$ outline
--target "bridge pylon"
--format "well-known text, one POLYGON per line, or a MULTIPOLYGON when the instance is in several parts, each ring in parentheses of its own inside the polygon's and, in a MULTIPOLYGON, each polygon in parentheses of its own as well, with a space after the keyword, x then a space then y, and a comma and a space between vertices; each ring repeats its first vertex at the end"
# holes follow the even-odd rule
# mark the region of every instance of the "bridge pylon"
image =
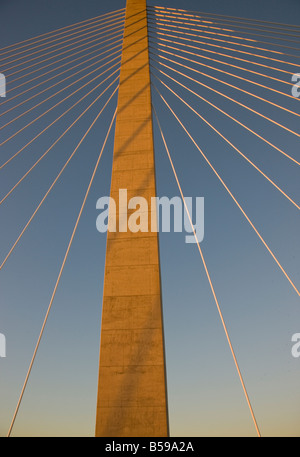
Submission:
POLYGON ((100 346, 100 356, 96 424, 96 436, 117 437, 168 437, 168 421, 164 343, 158 234, 151 225, 156 218, 156 208, 151 205, 151 197, 156 197, 156 189, 152 121, 147 22, 146 0, 127 0, 117 113, 111 186, 111 196, 116 204, 116 232, 108 231, 103 298, 100 346), (125 194, 128 202, 134 196, 143 197, 147 203, 148 230, 133 232, 128 227, 128 218, 139 209, 130 209, 121 201, 125 194))

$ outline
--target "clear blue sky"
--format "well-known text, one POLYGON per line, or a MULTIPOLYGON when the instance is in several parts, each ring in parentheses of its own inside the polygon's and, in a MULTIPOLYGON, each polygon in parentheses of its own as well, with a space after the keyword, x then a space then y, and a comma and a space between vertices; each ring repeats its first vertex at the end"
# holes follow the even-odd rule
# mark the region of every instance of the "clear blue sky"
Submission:
MULTIPOLYGON (((153 98, 185 195, 205 197, 205 236, 201 245, 230 334, 262 435, 300 436, 300 396, 299 389, 300 359, 291 357, 292 335, 300 332, 300 309, 299 298, 234 203, 154 91, 153 98)), ((106 237, 96 231, 96 199, 109 193, 112 152, 111 139, 103 156, 69 256, 14 429, 14 436, 93 436, 95 423, 102 292, 106 237)), ((255 436, 255 431, 196 245, 185 245, 184 234, 162 233, 160 240, 170 424, 171 436, 255 436)), ((8 357, 0 359, 0 437, 7 432, 67 245, 88 181, 108 127, 117 97, 97 124, 48 198, 0 274, 0 332, 6 335, 8 357)), ((228 145, 161 86, 157 84, 169 103, 180 116, 269 245, 298 288, 300 284, 299 253, 299 215, 297 209, 281 195, 228 145)), ((92 1, 0 0, 0 48, 125 6, 125 1, 98 2, 92 1)), ((68 156, 99 110, 100 102, 71 132, 0 207, 1 233, 0 263, 68 156)), ((295 164, 196 98, 172 84, 172 88, 221 131, 299 204, 299 172, 295 164)), ((152 1, 147 4, 294 24, 299 24, 300 6, 296 0, 210 1, 152 1)), ((247 104, 299 133, 299 121, 297 117, 246 96, 221 84, 224 80, 299 113, 299 102, 211 70, 203 70, 220 79, 210 83, 212 87, 247 104)), ((299 160, 299 138, 261 119, 206 89, 193 84, 192 88, 299 160)), ((1 198, 88 104, 87 100, 38 139, 32 146, 0 172, 0 194, 1 198)), ((173 197, 179 193, 155 123, 154 132, 158 194, 173 197)), ((0 154, 1 164, 71 104, 65 104, 3 146, 0 154)), ((19 128, 46 109, 41 106, 1 132, 1 142, 19 128)), ((290 86, 258 77, 254 80, 290 94, 290 86)), ((290 82, 290 75, 253 67, 257 70, 290 82)), ((294 66, 277 65, 281 68, 300 73, 300 58, 285 58, 299 64, 294 66)), ((2 118, 8 121, 34 104, 29 103, 2 118)), ((253 74, 227 69, 249 79, 254 79, 253 74)), ((300 48, 300 43, 285 43, 300 48)), ((300 56, 300 51, 286 51, 300 56)), ((54 102, 43 105, 49 108, 54 102)))

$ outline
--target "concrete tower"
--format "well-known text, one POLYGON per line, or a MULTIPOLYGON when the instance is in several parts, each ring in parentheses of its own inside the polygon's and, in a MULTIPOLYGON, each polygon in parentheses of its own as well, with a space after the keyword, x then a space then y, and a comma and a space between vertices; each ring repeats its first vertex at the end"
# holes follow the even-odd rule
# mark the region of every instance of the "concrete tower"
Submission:
POLYGON ((160 270, 157 232, 151 232, 150 220, 156 217, 155 209, 151 207, 151 198, 156 195, 152 123, 147 24, 146 0, 127 0, 124 38, 121 68, 111 187, 111 196, 116 201, 117 215, 117 232, 108 232, 105 273, 101 333, 99 375, 96 426, 96 436, 119 437, 161 437, 168 436, 168 420, 160 274, 160 270), (126 229, 128 217, 137 210, 119 209, 119 189, 126 189, 128 201, 135 196, 144 197, 148 203, 149 230, 134 233, 126 229))

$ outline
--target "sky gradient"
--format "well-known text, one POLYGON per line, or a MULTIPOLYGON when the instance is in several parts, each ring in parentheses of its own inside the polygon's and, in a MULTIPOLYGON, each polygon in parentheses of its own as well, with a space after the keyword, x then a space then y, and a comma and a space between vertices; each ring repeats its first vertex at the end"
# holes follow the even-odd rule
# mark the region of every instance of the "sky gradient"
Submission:
MULTIPOLYGON (((205 197, 205 234, 201 246, 239 363, 262 436, 300 436, 300 358, 292 358, 292 335, 300 332, 299 298, 242 214, 153 88, 153 101, 185 196, 205 197)), ((113 144, 112 134, 105 149, 72 246, 13 431, 13 436, 93 436, 95 422, 101 314, 106 238, 96 230, 96 200, 109 194, 113 144)), ((194 244, 185 244, 185 233, 160 233, 160 249, 169 410, 171 436, 256 436, 255 431, 198 250, 194 244)), ((8 357, 0 359, 0 437, 7 432, 70 236, 91 174, 117 103, 117 93, 84 142, 0 273, 0 332, 6 335, 8 357)), ((152 80, 214 165, 298 288, 300 284, 299 253, 299 215, 298 210, 227 144, 153 77, 158 76, 218 129, 298 203, 300 183, 297 165, 221 114, 162 75, 154 66, 168 72, 155 62, 159 38, 150 30, 152 80)), ((126 1, 97 2, 89 0, 11 1, 0 0, 0 48, 56 29, 124 7, 126 1)), ((39 165, 33 172, 0 207, 1 233, 1 262, 63 164, 112 92, 108 91, 39 165)), ((176 1, 147 2, 149 6, 154 5, 299 25, 300 5, 296 0, 210 1, 176 1)), ((278 146, 295 159, 299 158, 299 138, 210 91, 170 71, 171 75, 278 146)), ((218 78, 209 83, 211 87, 244 103, 299 133, 299 118, 245 95, 222 83, 226 81, 299 113, 299 102, 208 69, 200 69, 218 78)), ((91 95, 31 145, 25 152, 0 171, 1 198, 96 96, 91 95)), ((158 196, 180 195, 154 118, 154 139, 158 196)), ((65 104, 30 127, 2 147, 1 164, 69 106, 65 104)), ((54 104, 50 101, 1 131, 1 142, 54 104)), ((290 94, 290 86, 257 77, 238 70, 225 69, 290 94)), ((298 63, 288 68, 291 72, 300 73, 300 50, 290 52, 299 56, 285 59, 298 63)), ((25 110, 23 106, 0 119, 8 121, 25 110)), ((291 74, 275 73, 280 79, 291 82, 291 74)), ((42 95, 34 101, 25 104, 26 109, 46 98, 42 95)), ((260 68, 266 74, 275 75, 274 71, 260 68)), ((207 84, 208 78, 198 79, 207 84)))

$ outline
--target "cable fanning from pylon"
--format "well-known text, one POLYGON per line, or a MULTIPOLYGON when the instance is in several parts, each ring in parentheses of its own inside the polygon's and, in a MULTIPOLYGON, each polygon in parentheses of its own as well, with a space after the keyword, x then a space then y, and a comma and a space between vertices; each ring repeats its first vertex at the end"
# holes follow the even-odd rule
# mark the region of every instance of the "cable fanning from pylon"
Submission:
MULTIPOLYGON (((4 68, 3 71, 8 72, 15 68, 25 64, 39 59, 43 56, 49 55, 57 52, 57 50, 52 50, 43 54, 40 56, 35 57, 26 61, 15 65, 9 68, 4 68)), ((123 25, 121 24, 120 26, 109 29, 111 30, 118 29, 118 30, 113 32, 106 35, 104 36, 109 36, 114 35, 121 31, 121 30, 124 26, 124 23, 123 25)), ((76 44, 83 41, 89 40, 89 39, 103 34, 103 32, 101 32, 95 34, 91 37, 80 39, 82 40, 77 40, 76 44)), ((74 50, 74 44, 70 44, 68 45, 62 46, 59 50, 68 48, 72 46, 74 50)), ((85 46, 86 44, 85 42, 85 44, 80 46, 85 46)), ((67 51, 64 52, 68 52, 68 49, 67 51)))
MULTIPOLYGON (((97 68, 99 69, 104 67, 112 62, 117 59, 121 57, 121 49, 118 50, 112 53, 108 56, 102 58, 74 73, 60 80, 54 84, 39 92, 24 100, 18 104, 8 109, 0 114, 0 118, 1 117, 6 114, 28 102, 60 84, 63 82, 68 80, 90 68, 102 62, 106 63, 97 68), (114 58, 106 62, 105 61, 111 57, 112 55, 116 55, 114 58)), ((9 100, 11 101, 28 92, 35 89, 41 85, 66 73, 85 64, 90 61, 95 59, 97 56, 93 56, 85 61, 79 63, 51 77, 46 80, 39 83, 14 96, 9 100)), ((16 120, 17 119, 25 114, 30 111, 29 109, 6 124, 1 127, 0 130, 16 120)), ((74 84, 78 81, 82 80, 86 76, 83 76, 72 83, 66 86, 63 90, 67 89, 67 88, 74 84)), ((39 103, 30 109, 33 109, 48 100, 48 98, 39 103)), ((52 95, 50 98, 57 95, 60 91, 52 95)), ((91 72, 87 74, 91 74, 91 72)))
MULTIPOLYGON (((24 130, 31 125, 58 106, 62 103, 68 98, 78 91, 82 89, 82 87, 79 87, 74 93, 70 94, 66 97, 58 102, 36 118, 27 124, 1 143, 0 146, 4 145, 5 144, 24 130)), ((69 87, 75 84, 79 81, 83 79, 98 70, 100 69, 98 68, 97 68, 86 75, 72 83, 68 86, 66 87, 69 87)), ((120 65, 120 61, 119 61, 100 74, 99 76, 102 75, 108 71, 112 68, 118 65, 119 66, 120 65)), ((54 96, 55 96, 64 90, 66 90, 66 88, 64 88, 59 91, 48 98, 48 99, 53 97, 54 96)), ((45 99, 44 101, 39 104, 46 102, 45 101, 45 99)), ((39 105, 36 105, 34 108, 39 105)))
MULTIPOLYGON (((278 37, 269 37, 275 39, 280 40, 282 36, 289 36, 293 37, 300 38, 299 31, 293 34, 287 33, 277 32, 265 30, 249 27, 242 27, 234 25, 223 24, 215 21, 206 21, 193 19, 191 18, 187 19, 183 17, 179 18, 173 15, 168 14, 154 13, 150 13, 157 21, 162 20, 162 21, 174 23, 175 25, 179 24, 193 26, 197 28, 195 29, 201 31, 205 28, 230 32, 235 33, 246 33, 241 30, 235 30, 238 29, 253 30, 262 31, 268 33, 277 33, 278 37), (187 20, 190 22, 183 22, 187 20), (224 28, 228 26, 230 28, 224 28), (197 22, 196 24, 192 22, 197 22)), ((250 35, 259 35, 255 33, 253 34, 250 35)), ((267 37, 269 35, 263 35, 267 37)))
MULTIPOLYGON (((292 47, 294 46, 289 46, 277 43, 268 42, 255 39, 244 38, 231 35, 222 34, 216 33, 214 33, 214 35, 221 36, 223 36, 227 38, 236 39, 241 41, 245 41, 248 43, 257 43, 275 46, 278 48, 278 47, 287 49, 291 49, 296 51, 300 51, 300 48, 292 47)), ((177 32, 180 36, 182 35, 186 36, 197 37, 202 37, 198 34, 176 30, 169 30, 161 26, 155 29, 162 31, 168 31, 173 33, 177 32)), ((210 36, 201 36, 207 40, 215 41, 216 39, 210 36)), ((239 45, 238 41, 235 45, 239 45)), ((208 45, 213 45, 211 44, 205 43, 208 45)), ((155 26, 152 27, 155 28, 155 26)), ((225 39, 224 42, 226 42, 225 39)), ((166 27, 168 26, 163 26, 166 27)))
MULTIPOLYGON (((172 55, 174 57, 188 61, 190 63, 202 66, 238 79, 242 80, 242 81, 256 85, 265 89, 270 90, 293 99, 293 101, 300 102, 293 95, 285 93, 261 84, 254 81, 249 80, 241 76, 236 75, 217 68, 207 64, 190 59, 167 50, 161 49, 159 47, 155 48, 158 52, 162 52, 166 54, 172 55)), ((300 114, 285 107, 250 92, 226 82, 222 81, 225 85, 245 93, 250 96, 258 99, 261 101, 268 103, 293 115, 300 117, 300 114)), ((178 49, 173 47, 162 44, 159 46, 165 46, 172 49, 178 49)), ((200 74, 205 75, 213 79, 217 80, 217 78, 202 73, 200 74)), ((183 51, 181 52, 186 52, 190 54, 190 51, 183 51)), ((180 49, 177 50, 182 51, 180 49)))
MULTIPOLYGON (((60 30, 65 30, 65 29, 73 27, 75 25, 81 24, 92 20, 98 17, 101 17, 109 15, 114 13, 118 13, 120 11, 125 10, 125 8, 123 8, 119 10, 116 10, 113 12, 103 14, 103 15, 92 18, 82 21, 63 27, 37 36, 30 38, 26 40, 21 41, 5 47, 0 48, 0 51, 11 48, 11 47, 16 46, 17 46, 26 42, 37 39, 37 38, 51 34, 60 30)), ((0 54, 0 55, 4 55, 2 54, 4 53, 0 54)), ((11 51, 6 51, 9 52, 11 51)))
POLYGON ((242 153, 240 149, 235 146, 232 142, 207 120, 197 111, 173 90, 165 83, 154 74, 152 73, 153 76, 184 104, 193 112, 205 123, 225 141, 241 156, 252 166, 272 185, 288 200, 300 211, 300 206, 288 195, 270 178, 257 166, 244 154, 242 153))
MULTIPOLYGON (((14 79, 10 78, 6 85, 8 86, 14 82, 29 76, 34 73, 38 72, 50 66, 55 66, 55 70, 61 67, 56 67, 57 64, 62 61, 79 54, 84 53, 85 58, 88 54, 89 55, 98 51, 98 49, 93 50, 88 53, 85 52, 88 50, 99 46, 99 50, 102 50, 106 48, 110 48, 102 53, 108 52, 112 49, 114 49, 114 45, 123 41, 121 35, 120 38, 102 47, 103 41, 87 47, 83 50, 77 51, 55 61, 47 64, 21 76, 14 79)), ((16 86, 12 89, 10 89, 10 92, 21 86, 16 86)), ((112 41, 113 38, 109 40, 105 40, 105 42, 112 41)), ((29 83, 27 81, 21 85, 29 83)), ((53 60, 51 58, 44 60, 53 60)), ((78 59, 83 58, 81 55, 78 59)), ((97 40, 91 40, 94 41, 99 41, 97 40)), ((42 74, 45 75, 46 73, 42 74)))
MULTIPOLYGON (((47 71, 47 72, 40 74, 37 76, 18 85, 13 87, 14 88, 10 88, 10 94, 15 90, 34 81, 47 75, 48 74, 74 62, 83 59, 83 56, 80 56, 65 63, 59 66, 55 66, 55 68, 47 71)), ((114 49, 121 48, 122 46, 122 39, 117 40, 118 44, 114 46, 108 45, 104 47, 110 47, 106 51, 98 52, 98 49, 91 51, 87 53, 84 53, 84 57, 86 57, 97 52, 97 56, 93 57, 95 58, 114 50, 114 49)), ((59 59, 59 61, 64 60, 69 58, 71 56, 69 56, 62 59, 59 59)), ((51 65, 53 68, 53 64, 49 64, 44 67, 46 67, 51 65)), ((19 77, 21 78, 15 78, 17 79, 21 79, 25 77, 19 77)), ((37 71, 41 71, 41 67, 39 70, 34 70, 37 71)), ((84 64, 88 61, 83 61, 84 64)), ((108 55, 107 58, 109 57, 108 55)))
MULTIPOLYGON (((234 74, 210 65, 204 64, 200 62, 185 58, 177 54, 172 53, 171 51, 166 51, 162 50, 157 46, 162 46, 171 49, 179 51, 179 52, 188 53, 197 57, 201 58, 214 62, 229 66, 249 72, 248 69, 229 64, 226 62, 215 59, 202 55, 194 53, 178 48, 161 43, 157 43, 159 44, 154 48, 158 51, 161 51, 172 55, 176 57, 181 58, 190 62, 199 65, 205 66, 215 71, 222 72, 222 73, 235 78, 240 79, 251 84, 253 84, 263 88, 277 93, 284 96, 292 99, 299 102, 299 99, 297 99, 291 94, 286 93, 265 85, 259 83, 253 80, 250 80, 241 76, 234 74)), ((252 72, 269 79, 275 80, 282 83, 292 86, 294 85, 294 83, 285 81, 262 74, 256 72, 252 72)), ((298 115, 300 114, 292 112, 292 114, 298 115)), ((150 42, 152 43, 150 36, 150 42)), ((281 107, 279 108, 286 109, 281 107)))
MULTIPOLYGON (((214 58, 195 53, 190 53, 196 56, 202 58, 215 62, 220 63, 227 66, 250 73, 269 79, 291 86, 293 86, 294 82, 285 81, 270 75, 263 74, 245 67, 238 66, 227 62, 215 59, 214 58)), ((174 44, 185 47, 195 49, 202 51, 224 56, 222 53, 214 52, 213 51, 191 45, 190 45, 165 38, 160 38, 156 40, 152 39, 155 37, 150 36, 149 38, 153 40, 151 42, 162 45, 161 41, 174 44)), ((187 51, 180 48, 176 48, 182 52, 187 53, 187 51)), ((176 37, 171 35, 164 35, 170 37, 176 37)))
MULTIPOLYGON (((11 255, 17 245, 37 213, 51 191, 56 183, 59 179, 65 169, 68 165, 82 143, 95 123, 118 89, 118 85, 117 87, 113 92, 105 104, 96 117, 91 125, 79 142, 76 147, 71 154, 50 186, 33 213, 22 230, 6 256, 2 262, 0 266, 0 272, 11 255)), ((101 97, 101 93, 90 105, 90 107, 101 97)))
MULTIPOLYGON (((277 37, 256 33, 244 32, 233 30, 224 29, 224 31, 229 31, 234 33, 237 32, 240 34, 251 36, 260 37, 264 37, 270 39, 278 40, 288 42, 295 43, 299 43, 299 40, 294 40, 287 38, 277 37)), ((169 24, 169 27, 177 28, 194 32, 199 32, 199 28, 194 28, 176 25, 169 24)), ((200 32, 203 33, 216 35, 227 36, 231 36, 217 32, 207 31, 205 31, 201 29, 200 32)), ((157 25, 164 25, 163 19, 162 21, 161 19, 162 23, 158 21, 161 21, 157 19, 155 21, 157 25)), ((241 39, 245 39, 244 37, 240 36, 237 38, 241 39)), ((206 28, 210 29, 211 27, 207 26, 206 28)), ((186 24, 189 25, 191 24, 186 24)))
MULTIPOLYGON (((289 128, 279 123, 257 111, 242 103, 216 90, 209 86, 207 86, 200 82, 196 80, 193 81, 202 85, 219 94, 242 107, 265 119, 290 133, 300 138, 300 134, 289 128)), ((195 72, 203 75, 211 79, 219 81, 218 79, 199 71, 175 61, 168 59, 161 55, 154 53, 156 55, 161 58, 195 72)), ((158 61, 157 62, 176 72, 176 70, 169 66, 165 65, 158 61)), ((188 75, 183 74, 187 78, 192 80, 194 79, 187 76, 188 75)), ((231 86, 231 85, 223 81, 221 82, 225 84, 231 86)))
MULTIPOLYGON (((84 110, 75 120, 51 145, 39 158, 30 168, 18 181, 6 194, 0 201, 0 205, 2 204, 30 173, 38 164, 52 149, 64 136, 81 118, 90 108, 90 106, 84 110)), ((33 139, 29 142, 31 143, 55 123, 57 122, 65 115, 84 99, 102 85, 105 82, 103 81, 95 87, 81 98, 73 105, 66 111, 56 119, 33 139)), ((100 97, 119 79, 119 75, 101 92, 100 97)), ((10 162, 26 148, 24 147, 20 150, 5 163, 0 168, 1 169, 10 162)))
MULTIPOLYGON (((113 52, 88 66, 86 66, 77 72, 73 73, 69 76, 57 82, 56 84, 49 86, 44 90, 40 92, 35 94, 31 97, 18 104, 7 110, 1 113, 0 117, 15 109, 25 103, 40 95, 46 91, 56 86, 65 81, 90 68, 95 65, 105 61, 114 55, 116 55, 115 59, 121 55, 121 49, 117 49, 119 50, 113 52)), ((57 78, 57 77, 69 72, 74 69, 86 64, 91 61, 97 58, 102 53, 96 55, 78 63, 78 64, 72 66, 38 83, 19 93, 5 101, 2 105, 12 101, 30 91, 35 89, 40 86, 52 80, 57 78)), ((106 65, 105 62, 100 68, 106 65)), ((109 64, 112 60, 108 61, 109 64)), ((4 127, 3 125, 0 129, 4 127)))
MULTIPOLYGON (((199 94, 195 92, 168 74, 164 72, 156 66, 152 65, 154 68, 165 76, 170 79, 202 100, 235 122, 257 137, 276 150, 289 159, 295 163, 300 166, 300 162, 299 162, 281 149, 266 139, 234 117, 217 106, 199 94)), ((183 76, 185 75, 181 72, 175 71, 183 76)), ((200 84, 209 89, 209 87, 201 83, 200 84)), ((157 63, 161 63, 154 59, 157 63)), ((162 64, 161 65, 166 67, 166 65, 162 64)))
POLYGON ((183 124, 167 102, 162 95, 153 82, 152 83, 159 95, 183 129, 189 137, 209 166, 233 200, 244 216, 257 235, 272 257, 275 261, 282 272, 293 288, 296 292, 299 297, 300 293, 299 291, 283 267, 280 263, 275 255, 250 219, 242 207, 232 193, 226 184, 206 156, 202 150, 183 124))
MULTIPOLYGON (((81 40, 76 39, 79 38, 86 37, 82 40, 85 40, 91 38, 86 36, 92 34, 93 34, 92 37, 98 35, 98 34, 102 34, 105 32, 98 33, 100 29, 101 30, 107 29, 112 30, 116 28, 122 28, 124 25, 124 19, 121 20, 117 22, 117 24, 121 24, 115 27, 111 27, 111 25, 103 27, 97 28, 97 29, 87 33, 83 33, 78 37, 69 39, 56 44, 31 53, 27 53, 25 56, 12 60, 9 56, 10 63, 13 63, 36 54, 40 54, 45 55, 50 54, 44 52, 47 51, 58 46, 58 49, 56 49, 50 52, 55 52, 58 50, 66 48, 64 47, 72 46, 77 43, 83 41, 81 40), (70 45, 66 46, 62 46, 60 45, 68 42, 71 41, 73 42, 70 45), (93 32, 97 32, 97 34, 96 34, 93 32)), ((4 67, 4 71, 8 71, 11 69, 5 69, 4 67)), ((25 63, 30 61, 32 60, 25 60, 25 63)), ((8 63, 4 63, 5 66, 8 63)), ((15 67, 10 67, 13 68, 15 67)))
POLYGON ((201 11, 194 11, 181 9, 169 8, 168 7, 150 6, 148 4, 147 9, 156 11, 160 11, 164 10, 170 12, 170 10, 173 14, 177 14, 185 16, 190 16, 197 17, 200 15, 201 17, 210 16, 214 16, 224 18, 238 19, 244 21, 246 24, 247 22, 269 24, 297 28, 299 31, 300 26, 296 24, 291 24, 274 22, 263 20, 254 19, 250 19, 243 17, 239 17, 221 14, 203 12, 201 11))
POLYGON ((180 192, 183 203, 195 238, 197 247, 202 260, 203 265, 208 279, 212 294, 219 314, 229 347, 234 361, 235 365, 242 387, 250 412, 257 434, 260 438, 260 432, 254 413, 245 385, 239 366, 231 341, 224 318, 216 294, 209 271, 208 270, 200 244, 198 240, 189 210, 187 205, 185 199, 174 165, 166 142, 162 131, 156 111, 153 106, 153 109, 157 122, 164 145, 171 165, 172 170, 174 174, 177 185, 180 192))
MULTIPOLYGON (((68 41, 75 39, 75 41, 77 37, 73 37, 72 39, 65 41, 60 41, 61 39, 62 38, 68 38, 76 34, 82 34, 79 36, 83 36, 86 35, 81 33, 84 32, 93 28, 97 28, 97 30, 98 31, 109 27, 114 24, 111 24, 110 26, 98 28, 101 25, 113 22, 113 23, 117 23, 122 20, 125 21, 125 17, 123 14, 123 19, 121 16, 104 22, 103 23, 94 25, 90 27, 85 27, 83 31, 82 30, 80 31, 74 32, 63 37, 54 39, 46 42, 46 46, 51 43, 56 42, 54 41, 59 41, 59 45, 68 41)), ((5 57, 1 59, 0 57, 0 61, 2 62, 8 59, 10 60, 14 57, 21 54, 27 53, 26 56, 31 55, 33 54, 28 54, 28 50, 24 50, 15 54, 5 57)), ((34 49, 36 49, 45 46, 45 43, 38 45, 30 48, 30 51, 34 49)), ((44 48, 41 50, 37 52, 43 52, 51 48, 44 48)), ((55 44, 53 47, 56 46, 55 44)))
MULTIPOLYGON (((212 47, 217 48, 228 50, 231 52, 235 52, 244 54, 249 55, 255 57, 260 57, 265 59, 269 61, 273 61, 284 64, 293 66, 294 68, 299 65, 296 63, 292 63, 275 59, 268 57, 244 51, 242 51, 227 47, 201 41, 197 40, 188 40, 191 42, 197 43, 212 47)), ((289 74, 293 74, 294 73, 277 67, 273 67, 269 65, 262 64, 262 63, 241 58, 231 55, 222 53, 218 53, 218 54, 230 59, 237 60, 266 68, 276 71, 289 74)), ((217 52, 206 49, 205 51, 210 53, 217 54, 217 52)), ((165 32, 155 32, 159 35, 165 36, 165 32)), ((150 25, 149 30, 151 31, 153 30, 150 25)), ((170 30, 163 29, 162 30, 168 31, 170 30)), ((182 39, 184 38, 178 37, 177 38, 182 39)))
MULTIPOLYGON (((102 38, 97 38, 93 40, 90 41, 90 43, 97 42, 95 45, 86 47, 78 52, 80 53, 85 51, 86 50, 99 45, 99 40, 101 40, 101 44, 106 43, 113 40, 123 37, 123 32, 116 35, 115 34, 115 33, 105 35, 107 36, 105 37, 113 35, 113 37, 105 40, 100 39, 102 38)), ((49 57, 33 64, 21 69, 14 72, 9 75, 9 78, 14 75, 17 74, 24 72, 24 71, 41 64, 41 63, 54 59, 59 56, 68 53, 68 51, 64 51, 62 52, 55 55, 56 56, 49 57)), ((85 44, 84 44, 77 46, 73 47, 73 51, 75 49, 81 48, 85 46, 85 44)), ((72 53, 74 54, 69 54, 65 57, 67 58, 72 56, 77 53, 72 53)), ((50 63, 49 65, 55 64, 58 61, 54 60, 56 61, 50 63)), ((34 71, 38 71, 44 67, 39 67, 39 68, 34 71)), ((25 75, 22 75, 21 78, 28 75, 32 73, 32 72, 25 75)), ((12 82, 16 80, 15 78, 12 82)), ((9 85, 9 80, 8 83, 9 85)))
MULTIPOLYGON (((15 421, 27 384, 32 368, 40 343, 46 324, 54 299, 65 266, 79 222, 88 196, 97 170, 108 138, 116 116, 117 109, 116 108, 111 122, 102 147, 95 166, 88 186, 73 230, 67 248, 52 294, 42 326, 35 348, 26 376, 22 389, 13 418, 8 431, 7 437, 10 437, 12 429, 14 425, 15 421)), ((96 119, 100 116, 100 112, 99 114, 96 119)))
MULTIPOLYGON (((235 42, 227 40, 210 37, 204 37, 200 35, 199 34, 199 38, 204 38, 207 40, 211 41, 215 41, 228 44, 232 44, 239 47, 245 47, 257 50, 268 52, 279 55, 284 56, 299 58, 300 58, 300 55, 285 53, 281 51, 268 49, 255 46, 238 42, 235 42)), ((188 41, 197 42, 196 40, 191 40, 180 36, 165 34, 163 35, 167 36, 171 36, 175 38, 188 41)))

